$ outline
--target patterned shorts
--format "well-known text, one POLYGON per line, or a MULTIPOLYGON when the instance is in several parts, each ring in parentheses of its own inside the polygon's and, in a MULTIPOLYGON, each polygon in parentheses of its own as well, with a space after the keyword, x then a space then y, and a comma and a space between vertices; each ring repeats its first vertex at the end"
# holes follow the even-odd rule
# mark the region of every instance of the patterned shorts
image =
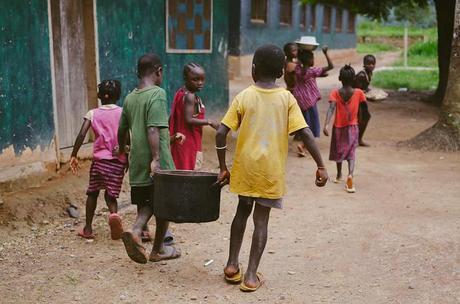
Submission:
POLYGON ((108 195, 115 198, 118 198, 122 186, 125 168, 125 164, 121 163, 117 158, 112 160, 93 160, 91 165, 90 172, 89 185, 86 193, 90 194, 98 192, 103 189, 105 189, 108 195))

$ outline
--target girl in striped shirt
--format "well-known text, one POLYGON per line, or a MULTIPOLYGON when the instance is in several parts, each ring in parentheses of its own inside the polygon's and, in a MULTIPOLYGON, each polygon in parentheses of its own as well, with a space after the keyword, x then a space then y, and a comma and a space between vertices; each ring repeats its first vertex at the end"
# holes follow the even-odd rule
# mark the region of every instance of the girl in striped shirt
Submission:
MULTIPOLYGON (((325 46, 322 49, 328 64, 326 67, 314 67, 314 55, 312 51, 303 49, 300 49, 298 53, 298 59, 299 63, 295 68, 295 85, 292 92, 298 103, 304 117, 313 134, 318 139, 320 135, 320 123, 317 106, 317 103, 321 98, 318 86, 316 80, 317 77, 327 77, 327 72, 333 69, 333 64, 327 52, 329 47, 325 46)), ((298 148, 298 156, 305 156, 305 149, 303 145, 299 143, 298 148)))

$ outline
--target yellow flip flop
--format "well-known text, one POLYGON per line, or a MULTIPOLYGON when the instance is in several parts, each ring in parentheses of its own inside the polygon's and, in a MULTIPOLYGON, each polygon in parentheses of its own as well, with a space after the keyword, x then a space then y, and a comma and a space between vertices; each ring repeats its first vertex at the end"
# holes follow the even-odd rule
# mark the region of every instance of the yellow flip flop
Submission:
POLYGON ((224 273, 224 277, 227 283, 233 284, 240 283, 243 279, 243 271, 242 264, 239 264, 239 268, 237 273, 230 277, 225 274, 225 271, 224 273))
POLYGON ((259 282, 256 287, 247 287, 249 286, 245 285, 244 280, 241 282, 240 287, 239 287, 241 291, 246 292, 253 292, 259 289, 264 283, 264 279, 261 273, 257 272, 256 274, 259 281, 259 282))

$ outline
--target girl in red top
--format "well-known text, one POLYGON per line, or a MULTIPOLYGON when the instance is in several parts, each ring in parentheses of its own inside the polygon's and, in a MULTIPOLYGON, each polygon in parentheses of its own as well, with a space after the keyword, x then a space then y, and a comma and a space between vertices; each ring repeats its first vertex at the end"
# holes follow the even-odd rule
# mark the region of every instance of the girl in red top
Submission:
POLYGON ((200 97, 195 94, 203 88, 205 81, 205 71, 201 66, 195 63, 190 63, 185 65, 183 70, 184 86, 177 91, 174 98, 169 125, 170 135, 180 133, 186 136, 184 142, 173 142, 171 146, 171 152, 176 168, 180 170, 197 170, 201 168, 202 160, 202 127, 208 125, 217 130, 218 123, 205 119, 205 107, 200 97))
POLYGON ((323 131, 324 135, 329 136, 328 125, 335 110, 335 118, 332 135, 329 160, 337 162, 337 176, 334 182, 337 183, 342 180, 342 162, 347 159, 349 173, 345 187, 347 192, 354 193, 355 189, 353 183, 353 175, 355 163, 355 151, 358 144, 359 137, 358 116, 358 111, 360 103, 366 102, 365 96, 362 90, 353 88, 355 77, 355 70, 349 65, 345 65, 340 71, 339 78, 343 86, 339 89, 333 90, 330 95, 330 106, 327 112, 325 126, 323 131))

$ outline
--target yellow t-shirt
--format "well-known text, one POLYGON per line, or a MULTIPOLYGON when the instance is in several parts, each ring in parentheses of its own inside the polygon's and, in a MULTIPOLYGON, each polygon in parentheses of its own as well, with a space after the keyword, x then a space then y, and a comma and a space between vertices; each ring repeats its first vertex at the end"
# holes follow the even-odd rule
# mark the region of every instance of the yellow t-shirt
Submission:
POLYGON ((283 88, 265 89, 252 85, 238 94, 233 101, 222 122, 226 126, 235 131, 239 131, 231 172, 230 191, 244 196, 276 199, 283 197, 285 190, 285 166, 288 150, 288 138, 290 134, 307 126, 296 100, 290 92, 283 88))

